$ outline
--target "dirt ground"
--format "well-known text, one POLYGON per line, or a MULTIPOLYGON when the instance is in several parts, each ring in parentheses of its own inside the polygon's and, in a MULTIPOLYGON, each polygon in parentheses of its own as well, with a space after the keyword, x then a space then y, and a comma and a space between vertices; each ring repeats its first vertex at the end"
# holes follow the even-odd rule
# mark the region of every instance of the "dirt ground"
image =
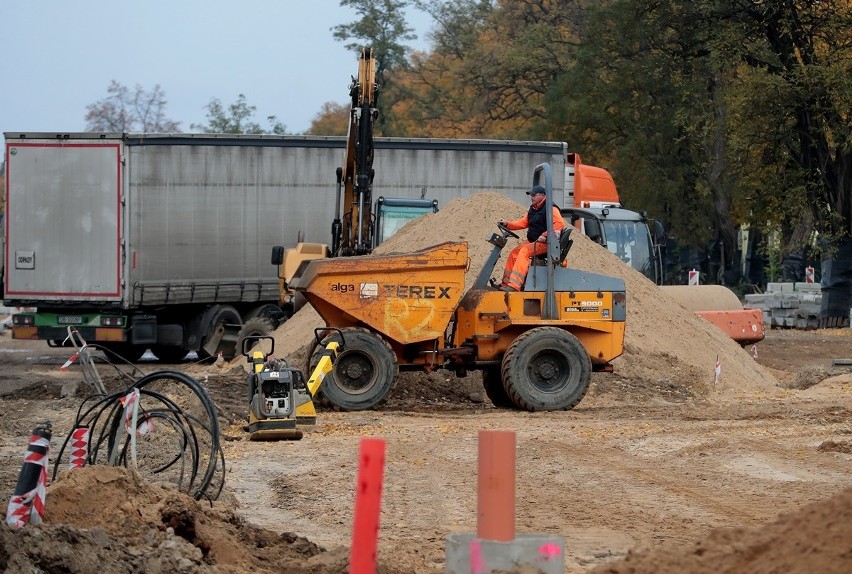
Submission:
MULTIPOLYGON (((242 430, 247 410, 246 376, 240 363, 217 365, 140 363, 143 372, 173 368, 189 374, 207 388, 217 407, 226 462, 225 492, 214 505, 162 490, 162 485, 101 467, 64 474, 47 492, 46 528, 0 529, 0 568, 16 572, 89 572, 94 559, 100 572, 278 572, 346 573, 359 443, 363 437, 381 437, 387 442, 379 546, 379 572, 433 574, 444 570, 446 536, 477 531, 477 433, 490 429, 515 431, 517 444, 516 533, 562 536, 566 544, 566 573, 761 572, 851 572, 852 556, 852 367, 834 365, 834 360, 852 360, 852 330, 772 331, 756 347, 745 349, 682 306, 605 249, 579 235, 568 257, 571 268, 625 279, 628 309, 623 355, 613 361, 614 373, 596 373, 586 397, 571 411, 532 413, 495 409, 484 395, 479 373, 460 378, 449 372, 403 373, 387 402, 375 410, 346 413, 320 410, 316 425, 298 442, 252 443, 242 430)), ((52 420, 56 446, 68 435, 82 399, 93 391, 82 383, 75 397, 62 397, 62 389, 82 380, 79 365, 59 371, 71 352, 13 339, 0 338, 0 492, 13 492, 29 432, 39 421, 52 420)), ((409 252, 449 240, 469 243, 468 288, 492 249, 485 241, 499 218, 523 214, 525 207, 495 193, 482 192, 411 222, 375 252, 409 252)), ((319 316, 307 306, 275 331, 276 355, 303 369, 319 316)), ((115 376, 106 365, 98 368, 115 384, 115 376)))
MULTIPOLYGON (((494 409, 484 397, 476 378, 434 374, 416 389, 402 381, 382 410, 354 413, 320 412, 316 427, 299 442, 250 443, 240 429, 245 411, 243 374, 187 363, 177 366, 204 381, 219 406, 227 465, 226 497, 236 508, 231 516, 207 518, 240 525, 238 517, 274 533, 287 533, 303 547, 327 549, 326 559, 318 561, 316 549, 302 555, 314 572, 345 572, 345 554, 351 537, 353 496, 359 439, 368 435, 388 441, 378 557, 385 572, 442 572, 447 534, 476 531, 477 435, 483 429, 513 430, 517 433, 517 533, 560 535, 566 540, 566 572, 619 571, 618 561, 627 557, 634 568, 646 551, 669 552, 642 572, 665 571, 661 563, 678 564, 676 552, 732 542, 711 530, 721 527, 762 530, 781 514, 794 512, 852 487, 852 378, 845 367, 832 366, 832 360, 852 358, 852 334, 848 331, 773 331, 757 347, 756 362, 769 368, 782 385, 796 388, 739 393, 735 399, 698 397, 686 387, 598 373, 586 398, 573 411, 537 414, 494 409)), ((35 423, 52 418, 57 439, 66 435, 80 398, 60 398, 62 384, 80 379, 80 369, 58 370, 70 353, 38 343, 14 341, 6 334, 0 340, 0 487, 11 494, 29 432, 35 423)), ((190 553, 166 563, 178 571, 204 571, 212 559, 190 553)), ((218 548, 218 572, 264 571, 259 562, 223 560, 224 548, 218 548)), ((62 536, 85 541, 95 523, 73 524, 73 514, 62 520, 62 536)), ((852 554, 846 537, 846 560, 832 558, 821 571, 848 571, 852 554)), ((169 533, 137 534, 151 549, 167 545, 169 533)), ((147 373, 164 367, 154 362, 140 364, 147 373)), ((233 535, 245 545, 249 539, 244 531, 233 535)), ((738 386, 723 376, 719 385, 738 386)), ((248 547, 263 548, 255 539, 248 547)), ((77 397, 89 392, 81 385, 77 397)))

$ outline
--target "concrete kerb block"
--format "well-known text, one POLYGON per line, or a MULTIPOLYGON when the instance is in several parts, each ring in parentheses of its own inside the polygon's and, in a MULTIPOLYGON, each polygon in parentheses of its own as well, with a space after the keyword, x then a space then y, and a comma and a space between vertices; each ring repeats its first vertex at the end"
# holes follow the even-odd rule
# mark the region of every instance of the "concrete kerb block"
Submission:
POLYGON ((446 540, 446 553, 445 572, 452 574, 490 574, 494 572, 514 571, 525 566, 524 572, 530 572, 529 568, 535 568, 542 574, 564 574, 565 538, 551 535, 519 534, 512 540, 507 542, 480 539, 471 533, 455 533, 448 536, 446 540))

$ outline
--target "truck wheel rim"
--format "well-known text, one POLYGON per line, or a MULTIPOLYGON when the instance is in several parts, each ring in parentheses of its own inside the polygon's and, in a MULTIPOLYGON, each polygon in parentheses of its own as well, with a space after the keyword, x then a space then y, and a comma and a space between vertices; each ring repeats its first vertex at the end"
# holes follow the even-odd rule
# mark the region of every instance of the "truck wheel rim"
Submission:
POLYGON ((334 373, 335 380, 337 384, 351 394, 358 394, 366 392, 374 385, 376 378, 376 373, 375 364, 369 356, 359 353, 344 353, 339 358, 334 373))
POLYGON ((562 356, 549 350, 535 355, 529 363, 527 372, 531 384, 540 390, 552 392, 563 388, 568 380, 570 375, 570 369, 564 360, 562 356))

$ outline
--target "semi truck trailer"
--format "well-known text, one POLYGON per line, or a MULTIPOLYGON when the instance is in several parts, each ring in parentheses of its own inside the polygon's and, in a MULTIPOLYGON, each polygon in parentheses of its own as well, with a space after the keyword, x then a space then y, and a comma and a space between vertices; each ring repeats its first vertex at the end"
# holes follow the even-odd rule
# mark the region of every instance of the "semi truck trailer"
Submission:
MULTIPOLYGON (((6 305, 31 309, 13 316, 14 338, 46 340, 50 345, 62 345, 72 327, 89 343, 97 343, 134 360, 150 349, 163 361, 177 360, 193 350, 203 357, 219 354, 233 358, 252 318, 263 318, 275 327, 292 313, 294 308, 279 302, 278 276, 270 260, 271 246, 326 241, 335 211, 336 171, 344 156, 345 137, 188 134, 5 133, 6 192, 4 297, 6 305)), ((420 198, 425 193, 440 204, 487 189, 518 199, 529 186, 529 167, 545 162, 554 167, 554 189, 564 189, 565 143, 557 142, 375 138, 373 196, 381 198, 420 198)))

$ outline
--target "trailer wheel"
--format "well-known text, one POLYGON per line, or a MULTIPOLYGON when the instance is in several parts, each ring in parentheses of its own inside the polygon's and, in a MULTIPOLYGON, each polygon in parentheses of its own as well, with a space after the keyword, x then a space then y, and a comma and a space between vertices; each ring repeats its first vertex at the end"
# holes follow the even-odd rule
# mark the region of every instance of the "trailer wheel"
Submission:
POLYGON ((515 405, 507 393, 503 384, 501 369, 498 365, 493 367, 487 367, 482 371, 483 385, 486 395, 491 401, 494 407, 500 409, 504 409, 515 408, 515 405))
POLYGON ((237 352, 236 342, 236 325, 242 325, 242 320, 238 311, 230 305, 215 305, 206 311, 202 319, 202 342, 197 352, 200 359, 207 359, 219 353, 223 353, 223 358, 230 361, 235 357, 237 352), (211 352, 205 347, 210 339, 215 337, 219 339, 215 351, 211 352), (220 327, 223 331, 219 333, 220 327))
POLYGON ((518 337, 509 347, 502 362, 502 373, 506 391, 516 406, 529 411, 568 410, 577 405, 587 392, 591 378, 591 362, 586 350, 576 337, 563 329, 552 327, 541 327, 529 330, 518 337))
MULTIPOLYGON (((365 410, 375 408, 385 401, 396 383, 398 372, 398 364, 394 353, 389 344, 376 334, 362 329, 343 329, 344 344, 330 372, 325 378, 316 396, 323 405, 346 411, 365 410)), ((310 375, 320 360, 322 352, 330 341, 340 341, 340 335, 335 333, 328 336, 314 349, 310 362, 310 375)))
POLYGON ((269 319, 258 317, 256 317, 246 320, 238 334, 237 348, 241 350, 243 349, 243 340, 248 337, 257 336, 261 337, 270 335, 275 329, 269 319))
POLYGON ((272 304, 265 304, 251 310, 244 318, 246 324, 250 319, 259 318, 267 320, 271 326, 271 330, 275 330, 284 322, 289 318, 288 314, 276 305, 272 304))

